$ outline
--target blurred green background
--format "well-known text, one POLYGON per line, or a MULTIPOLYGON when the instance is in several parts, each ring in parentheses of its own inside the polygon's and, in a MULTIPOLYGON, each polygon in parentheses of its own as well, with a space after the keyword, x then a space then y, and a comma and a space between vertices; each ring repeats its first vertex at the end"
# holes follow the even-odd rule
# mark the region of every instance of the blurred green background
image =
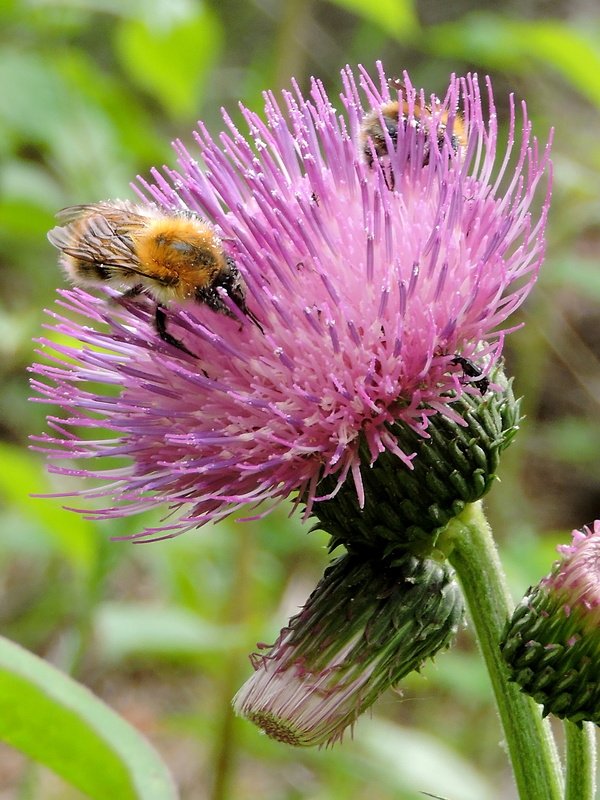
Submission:
MULTIPOLYGON (((76 676, 150 737, 175 774, 183 800, 297 800, 416 800, 424 790, 455 800, 508 800, 515 797, 486 677, 467 629, 454 647, 405 683, 402 696, 389 692, 341 745, 329 751, 297 751, 265 739, 249 723, 231 718, 230 699, 251 670, 247 657, 258 641, 273 641, 284 622, 304 602, 327 562, 324 537, 280 510, 258 523, 222 523, 170 541, 137 546, 108 539, 133 533, 157 519, 125 519, 114 525, 89 523, 51 499, 31 499, 29 494, 64 490, 67 480, 46 476, 40 456, 27 450, 28 436, 43 431, 46 406, 30 402, 27 372, 47 309, 64 281, 46 237, 56 211, 66 205, 133 196, 128 183, 154 166, 176 163, 168 142, 177 136, 190 145, 196 120, 203 119, 215 137, 222 128, 221 105, 238 121, 237 101, 260 112, 263 89, 288 87, 293 75, 306 91, 311 74, 321 78, 334 104, 341 88, 340 68, 361 62, 374 74, 374 61, 381 58, 390 76, 408 69, 414 86, 444 94, 450 72, 474 71, 492 76, 500 120, 506 124, 509 92, 526 101, 536 134, 543 143, 554 125, 554 201, 549 223, 547 260, 537 286, 519 317, 526 327, 509 337, 506 360, 527 415, 520 436, 504 456, 501 481, 486 501, 515 597, 548 571, 556 546, 573 529, 600 517, 600 249, 600 11, 596 0, 504 0, 493 5, 482 0, 335 0, 135 0, 9 1, 0 4, 0 431, 0 631, 76 676)), ((0 798, 81 798, 79 794, 8 747, 0 746, 0 798)))

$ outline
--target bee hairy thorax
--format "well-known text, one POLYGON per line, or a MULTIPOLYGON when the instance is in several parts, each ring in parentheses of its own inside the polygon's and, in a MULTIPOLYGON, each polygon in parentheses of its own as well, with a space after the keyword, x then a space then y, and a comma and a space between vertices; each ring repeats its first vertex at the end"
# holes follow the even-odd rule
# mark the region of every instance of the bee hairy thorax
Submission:
POLYGON ((226 259, 220 248, 216 248, 216 240, 212 231, 199 232, 193 229, 193 224, 186 225, 182 231, 173 229, 169 221, 158 220, 147 229, 131 236, 140 261, 150 273, 151 278, 165 287, 172 287, 177 297, 183 298, 194 295, 195 291, 212 285, 226 266, 226 259))

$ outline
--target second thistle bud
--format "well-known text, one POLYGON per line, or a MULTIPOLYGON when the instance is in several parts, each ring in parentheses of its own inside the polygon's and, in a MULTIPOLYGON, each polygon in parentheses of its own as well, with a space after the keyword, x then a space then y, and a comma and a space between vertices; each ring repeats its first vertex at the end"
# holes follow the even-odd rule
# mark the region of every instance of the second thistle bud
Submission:
POLYGON ((299 614, 292 618, 273 647, 252 659, 256 671, 233 700, 236 711, 257 725, 274 739, 298 746, 324 745, 334 743, 382 693, 449 643, 463 617, 463 599, 450 567, 430 559, 418 559, 410 555, 387 561, 346 554, 329 567, 299 614))
POLYGON ((581 531, 574 531, 572 545, 559 547, 564 557, 554 564, 551 573, 536 586, 531 588, 516 609, 505 633, 501 647, 503 655, 511 671, 511 677, 521 686, 522 690, 543 706, 545 715, 550 713, 578 724, 585 720, 600 725, 600 522, 596 521, 592 530, 586 527, 581 531))

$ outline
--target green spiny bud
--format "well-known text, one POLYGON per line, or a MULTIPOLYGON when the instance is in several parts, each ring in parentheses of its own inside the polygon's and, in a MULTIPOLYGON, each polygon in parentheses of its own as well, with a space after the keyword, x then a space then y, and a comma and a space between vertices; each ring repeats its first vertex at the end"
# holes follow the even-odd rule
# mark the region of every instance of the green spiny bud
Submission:
MULTIPOLYGON (((365 493, 365 501, 361 508, 353 479, 349 477, 333 498, 312 504, 311 512, 318 520, 318 526, 332 535, 332 549, 341 543, 349 549, 386 545, 384 549, 405 548, 415 550, 414 544, 431 549, 451 519, 460 514, 466 505, 482 498, 494 483, 501 453, 514 437, 520 420, 519 403, 514 397, 510 383, 498 369, 491 377, 494 385, 503 387, 503 391, 489 390, 485 395, 464 393, 450 406, 455 417, 437 411, 429 417, 426 438, 405 425, 395 424, 389 428, 404 453, 415 453, 411 469, 389 450, 382 452, 373 463, 367 447, 361 450, 361 479, 365 493)), ((323 495, 335 490, 335 477, 327 477, 319 483, 323 495)))
POLYGON ((298 746, 331 744, 342 738, 343 733, 386 690, 449 644, 463 618, 463 599, 450 567, 431 559, 422 560, 410 555, 387 560, 369 559, 346 553, 330 565, 301 612, 281 631, 278 641, 264 653, 252 656, 255 672, 234 698, 235 711, 253 722, 272 738, 298 746))
POLYGON ((573 531, 573 545, 558 547, 564 558, 554 564, 551 573, 528 592, 516 609, 506 629, 501 646, 502 652, 511 672, 511 678, 521 686, 522 690, 543 706, 545 715, 550 713, 578 724, 587 720, 600 726, 600 522, 596 521, 591 531, 587 526, 581 531, 573 531))

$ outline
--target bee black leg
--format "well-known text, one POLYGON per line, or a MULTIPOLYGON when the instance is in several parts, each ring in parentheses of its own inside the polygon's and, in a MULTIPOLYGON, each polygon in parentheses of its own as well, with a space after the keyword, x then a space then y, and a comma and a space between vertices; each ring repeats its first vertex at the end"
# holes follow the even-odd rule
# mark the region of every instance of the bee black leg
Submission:
POLYGON ((183 343, 168 332, 166 328, 167 319, 166 310, 162 305, 157 305, 155 315, 156 329, 161 339, 165 342, 177 348, 195 358, 198 358, 191 351, 187 349, 183 343))
POLYGON ((262 334, 264 334, 264 330, 261 325, 257 318, 250 310, 246 309, 245 313, 258 328, 262 334))
POLYGON ((143 293, 143 287, 140 285, 134 286, 125 291, 117 297, 107 299, 108 305, 114 306, 119 304, 132 298, 134 298, 143 293))
POLYGON ((143 286, 139 285, 132 287, 126 291, 120 296, 119 300, 126 300, 137 296, 143 292, 143 286))
POLYGON ((385 165, 379 165, 382 171, 383 177, 386 187, 390 191, 394 191, 395 186, 395 182, 393 170, 389 167, 389 179, 388 176, 388 172, 385 165))

